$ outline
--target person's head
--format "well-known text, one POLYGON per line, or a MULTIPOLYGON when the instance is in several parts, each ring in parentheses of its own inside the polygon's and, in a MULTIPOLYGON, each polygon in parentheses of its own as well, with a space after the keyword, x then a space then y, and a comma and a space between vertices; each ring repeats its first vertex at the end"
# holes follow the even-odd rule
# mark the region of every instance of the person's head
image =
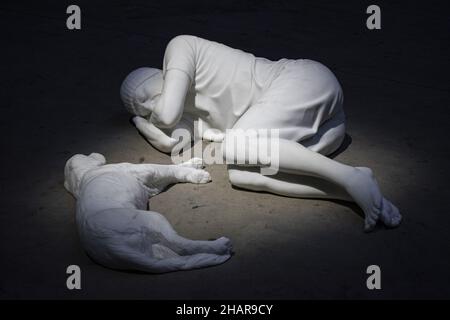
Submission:
POLYGON ((162 90, 163 80, 162 71, 158 69, 142 67, 133 71, 126 77, 121 86, 120 93, 122 101, 126 109, 132 114, 140 116, 148 116, 152 111, 152 100, 161 94, 162 90))

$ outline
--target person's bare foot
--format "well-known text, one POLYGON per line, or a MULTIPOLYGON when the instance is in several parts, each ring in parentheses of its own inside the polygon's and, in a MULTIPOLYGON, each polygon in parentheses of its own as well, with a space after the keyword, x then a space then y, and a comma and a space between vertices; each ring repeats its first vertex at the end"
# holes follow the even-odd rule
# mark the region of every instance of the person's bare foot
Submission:
POLYGON ((381 214, 380 219, 386 226, 391 228, 396 227, 401 223, 402 217, 397 207, 393 205, 390 201, 385 198, 382 199, 381 214))
POLYGON ((401 216, 398 209, 390 202, 382 196, 378 185, 374 177, 371 169, 364 167, 356 167, 352 177, 350 179, 346 191, 352 196, 354 200, 362 209, 365 215, 365 223, 364 228, 366 232, 372 231, 375 227, 378 221, 381 220, 386 226, 391 227, 398 226, 401 221, 401 216))

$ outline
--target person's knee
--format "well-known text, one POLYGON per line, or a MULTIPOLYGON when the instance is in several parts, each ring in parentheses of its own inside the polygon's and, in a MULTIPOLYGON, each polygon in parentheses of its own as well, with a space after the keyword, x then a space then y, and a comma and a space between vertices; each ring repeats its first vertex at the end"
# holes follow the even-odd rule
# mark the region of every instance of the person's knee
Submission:
POLYGON ((258 187, 261 188, 264 186, 264 182, 261 178, 261 176, 259 173, 235 169, 229 169, 228 171, 228 175, 230 183, 235 186, 245 188, 250 188, 248 187, 254 188, 258 187))
POLYGON ((239 170, 233 169, 229 169, 228 172, 228 177, 231 184, 234 185, 239 186, 246 182, 245 181, 244 177, 240 174, 242 172, 239 170))

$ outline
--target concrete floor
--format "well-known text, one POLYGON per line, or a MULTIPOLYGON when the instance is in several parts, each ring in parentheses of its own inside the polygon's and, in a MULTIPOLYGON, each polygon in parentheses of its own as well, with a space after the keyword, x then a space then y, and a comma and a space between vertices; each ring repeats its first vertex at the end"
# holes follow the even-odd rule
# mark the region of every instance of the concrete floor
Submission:
POLYGON ((449 152, 448 133, 450 93, 449 68, 449 22, 446 11, 439 5, 417 6, 377 1, 382 8, 382 30, 370 31, 365 28, 365 2, 303 1, 273 3, 255 0, 246 2, 232 1, 207 6, 208 1, 187 2, 109 1, 102 5, 77 1, 82 10, 82 31, 68 31, 65 27, 65 5, 44 1, 27 6, 4 2, 0 3, 0 27, 3 33, 1 76, 1 130, 0 283, 0 297, 5 299, 46 298, 143 298, 148 299, 239 298, 450 298, 450 254, 449 152), (391 230, 379 229, 369 234, 363 233, 359 208, 342 202, 295 199, 233 189, 228 182, 224 165, 207 167, 214 181, 207 185, 177 185, 151 200, 152 209, 164 213, 179 233, 187 237, 205 239, 226 235, 232 239, 236 254, 226 264, 208 269, 157 275, 118 272, 101 267, 89 259, 81 248, 74 223, 74 199, 63 189, 63 168, 66 160, 75 153, 101 152, 111 161, 170 163, 169 157, 156 151, 143 140, 132 126, 119 98, 119 85, 129 71, 140 66, 160 66, 166 43, 176 34, 194 34, 269 58, 308 58, 320 61, 333 70, 343 86, 351 145, 335 159, 348 164, 368 166, 373 169, 385 195, 401 209, 405 220, 399 229, 391 230), (82 268, 82 290, 70 291, 65 288, 66 266, 76 264, 82 268), (382 271, 382 291, 366 290, 366 266, 378 264, 382 271))

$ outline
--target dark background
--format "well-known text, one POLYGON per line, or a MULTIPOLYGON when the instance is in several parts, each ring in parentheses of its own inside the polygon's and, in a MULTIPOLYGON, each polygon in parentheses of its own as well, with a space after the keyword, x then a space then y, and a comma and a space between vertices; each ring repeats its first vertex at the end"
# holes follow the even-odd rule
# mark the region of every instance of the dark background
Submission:
MULTIPOLYGON (((0 297, 7 299, 24 298, 435 298, 450 298, 450 267, 449 142, 448 126, 450 112, 449 47, 450 15, 445 2, 375 1, 164 1, 147 0, 143 1, 75 1, 82 11, 82 30, 71 31, 66 28, 66 8, 72 1, 38 1, 27 3, 4 1, 0 2, 1 56, 1 83, 0 270, 0 297), (127 121, 129 117, 119 102, 119 86, 127 73, 139 66, 161 67, 165 46, 170 39, 178 34, 193 34, 271 59, 288 58, 308 58, 322 62, 336 74, 344 89, 349 133, 353 141, 340 160, 373 168, 384 190, 404 214, 404 222, 400 228, 388 231, 381 229, 370 235, 362 234, 362 223, 354 207, 328 201, 312 218, 305 212, 304 219, 294 220, 295 207, 319 206, 318 202, 234 191, 229 191, 233 197, 211 209, 217 224, 210 229, 230 235, 235 244, 236 256, 220 267, 157 276, 112 271, 99 266, 87 258, 79 244, 74 223, 74 200, 62 189, 64 162, 75 153, 102 152, 112 161, 143 161, 167 163, 168 158, 146 145, 127 121), (65 289, 65 267, 76 263, 82 268, 83 290, 75 292, 65 289), (374 292, 365 288, 365 267, 376 263, 382 267, 382 290, 374 292), (366 27, 366 7, 372 3, 380 5, 382 13, 382 30, 369 31, 366 27), (242 231, 235 222, 221 223, 227 210, 239 210, 233 202, 244 208, 249 228, 242 231), (288 211, 285 217, 267 218, 281 208, 288 211), (268 224, 273 232, 259 238, 268 224)), ((212 204, 218 203, 222 190, 231 190, 221 169, 211 168, 220 184, 212 204)), ((187 214, 185 222, 179 222, 179 229, 192 236, 205 236, 189 229, 199 228, 187 214)), ((161 203, 159 209, 170 214, 176 207, 161 203)))

